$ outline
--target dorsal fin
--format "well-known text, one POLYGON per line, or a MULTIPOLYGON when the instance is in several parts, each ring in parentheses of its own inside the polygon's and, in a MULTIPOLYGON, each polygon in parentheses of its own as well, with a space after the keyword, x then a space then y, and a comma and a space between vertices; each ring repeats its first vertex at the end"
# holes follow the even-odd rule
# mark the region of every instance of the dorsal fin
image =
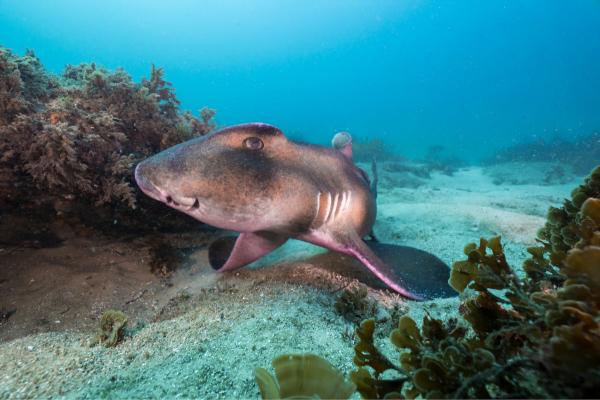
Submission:
POLYGON ((352 142, 348 142, 342 147, 338 150, 341 152, 346 156, 352 161, 353 161, 353 155, 352 146, 352 142))

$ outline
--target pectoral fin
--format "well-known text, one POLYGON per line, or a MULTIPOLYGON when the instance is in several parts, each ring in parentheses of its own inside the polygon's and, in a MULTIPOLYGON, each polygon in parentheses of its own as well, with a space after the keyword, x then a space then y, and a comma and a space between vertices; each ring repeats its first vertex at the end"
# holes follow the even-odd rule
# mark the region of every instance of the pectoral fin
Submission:
POLYGON ((237 238, 234 236, 223 236, 214 241, 209 247, 209 262, 212 269, 218 272, 222 272, 241 268, 255 261, 283 245, 288 238, 273 234, 262 232, 253 232, 251 233, 242 233, 237 238))
POLYGON ((348 245, 346 253, 358 259, 391 288, 404 296, 417 300, 453 297, 458 294, 449 285, 450 269, 444 262, 434 255, 418 249, 410 247, 372 242, 365 242, 356 235, 348 245))

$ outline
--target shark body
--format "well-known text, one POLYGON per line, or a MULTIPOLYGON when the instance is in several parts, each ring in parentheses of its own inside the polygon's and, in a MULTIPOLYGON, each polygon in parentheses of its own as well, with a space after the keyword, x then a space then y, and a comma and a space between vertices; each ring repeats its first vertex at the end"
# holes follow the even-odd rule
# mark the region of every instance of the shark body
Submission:
POLYGON ((339 149, 288 140, 278 128, 267 124, 251 123, 233 126, 175 146, 145 160, 136 167, 135 178, 142 191, 151 197, 212 226, 241 233, 238 237, 226 236, 218 239, 209 246, 209 261, 215 272, 228 271, 246 266, 283 245, 290 238, 300 240, 348 255, 359 260, 392 289, 408 297, 419 300, 457 295, 448 285, 449 267, 434 255, 415 248, 362 241, 371 232, 376 218, 376 192, 366 173, 353 163, 351 142, 339 149))

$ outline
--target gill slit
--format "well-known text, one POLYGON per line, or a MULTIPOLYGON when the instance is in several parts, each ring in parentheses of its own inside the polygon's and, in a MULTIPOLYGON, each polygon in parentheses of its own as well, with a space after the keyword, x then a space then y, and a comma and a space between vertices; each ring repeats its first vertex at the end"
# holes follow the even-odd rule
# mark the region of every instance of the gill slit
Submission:
POLYGON ((327 194, 328 202, 326 210, 326 214, 324 218, 323 223, 326 223, 329 215, 330 214, 331 198, 331 193, 328 192, 327 194))
POLYGON ((345 210, 347 198, 347 194, 346 191, 343 191, 342 193, 342 197, 340 205, 338 209, 338 211, 337 215, 341 214, 345 210))
POLYGON ((333 206, 332 204, 331 210, 330 217, 331 215, 330 221, 334 221, 332 220, 336 217, 336 213, 338 204, 339 197, 339 193, 336 193, 334 199, 333 206))
POLYGON ((320 198, 322 193, 320 191, 317 196, 317 204, 315 216, 313 219, 313 220, 310 225, 311 227, 315 225, 314 224, 316 220, 318 217, 320 210, 320 198))

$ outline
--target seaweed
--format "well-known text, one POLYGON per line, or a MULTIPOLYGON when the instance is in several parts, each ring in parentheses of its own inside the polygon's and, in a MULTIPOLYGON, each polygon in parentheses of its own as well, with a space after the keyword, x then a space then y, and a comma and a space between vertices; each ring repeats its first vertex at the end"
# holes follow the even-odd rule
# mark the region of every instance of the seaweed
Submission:
POLYGON ((356 388, 354 384, 346 382, 341 372, 327 361, 317 355, 309 354, 300 355, 285 354, 272 359, 277 381, 265 369, 258 367, 254 369, 254 374, 263 399, 300 398, 333 399, 347 399, 355 392, 356 388))
POLYGON ((41 101, 45 100, 48 88, 48 79, 44 68, 39 59, 35 55, 34 51, 30 49, 26 49, 26 54, 22 57, 16 54, 12 54, 12 51, 0 45, 0 126, 10 123, 20 114, 28 114, 41 108, 41 101))
POLYGON ((162 273, 164 275, 168 275, 177 269, 178 266, 182 259, 176 252, 175 247, 167 240, 163 234, 155 231, 154 233, 147 238, 146 242, 150 247, 150 259, 149 264, 150 268, 150 272, 154 274, 158 272, 162 273))
POLYGON ((600 156, 600 143, 598 136, 598 132, 593 132, 589 135, 581 138, 574 142, 569 141, 564 139, 557 134, 550 141, 539 140, 535 142, 521 143, 496 151, 490 158, 483 160, 483 165, 492 165, 511 162, 556 162, 566 164, 570 163, 574 174, 581 176, 585 175, 598 164, 598 160, 600 156))
POLYGON ((143 78, 141 83, 136 83, 122 67, 111 71, 95 63, 67 64, 60 75, 48 74, 31 49, 23 58, 0 46, 0 207, 5 213, 26 215, 36 220, 78 222, 110 233, 117 224, 120 232, 190 227, 198 224, 192 218, 171 213, 170 209, 145 197, 134 182, 134 169, 139 162, 169 147, 209 133, 219 128, 214 119, 216 111, 205 107, 195 116, 189 111, 179 112, 180 103, 170 82, 165 81, 165 70, 152 64, 150 79, 143 78), (68 211, 48 212, 65 201, 69 203, 68 211))
POLYGON ((444 157, 441 155, 444 149, 443 145, 434 145, 429 147, 425 156, 419 161, 426 164, 426 168, 428 173, 432 171, 439 171, 447 176, 451 176, 460 168, 464 168, 469 166, 468 162, 459 158, 454 156, 444 157))
POLYGON ((161 111, 171 118, 177 116, 177 108, 181 103, 176 97, 176 93, 174 88, 171 88, 172 84, 163 79, 166 74, 163 67, 157 69, 154 63, 151 63, 152 67, 150 81, 144 77, 142 79, 142 86, 148 89, 148 93, 157 95, 160 103, 161 111))
POLYGON ((337 311, 348 320, 352 322, 361 320, 375 315, 378 308, 378 302, 376 299, 370 300, 367 297, 367 286, 360 282, 357 290, 344 289, 337 297, 334 305, 337 311))
MULTIPOLYGON (((384 167, 385 170, 397 173, 409 173, 418 178, 425 179, 431 179, 431 172, 438 171, 448 176, 452 176, 457 170, 452 161, 448 159, 443 159, 438 163, 433 163, 426 160, 419 160, 428 164, 415 166, 407 165, 401 162, 396 161, 387 163, 384 167)), ((405 184, 399 186, 410 187, 415 185, 414 180, 411 183, 409 179, 405 184)), ((467 164, 456 163, 464 166, 467 164)))
POLYGON ((399 162, 391 162, 384 166, 385 170, 390 172, 401 173, 410 173, 419 178, 427 179, 431 179, 430 171, 432 171, 425 167, 419 167, 406 165, 399 162))
MULTIPOLYGON (((477 375, 487 362, 493 362, 495 356, 478 346, 476 341, 468 341, 463 338, 467 329, 455 327, 451 330, 439 320, 425 316, 421 330, 409 316, 403 316, 400 321, 397 329, 390 334, 390 342, 398 348, 410 350, 400 354, 399 360, 400 366, 396 365, 381 353, 373 343, 374 320, 365 320, 361 325, 361 329, 356 331, 361 340, 355 347, 354 362, 360 369, 350 373, 350 378, 357 384, 358 390, 363 398, 414 398, 420 394, 428 398, 443 398, 445 393, 455 393, 462 389, 462 382, 477 375), (393 379, 378 379, 381 374, 388 370, 396 371, 401 377, 393 379), (374 371, 373 375, 364 366, 370 366, 374 371)), ((475 394, 481 398, 491 398, 490 394, 482 389, 475 394)))
MULTIPOLYGON (((600 389, 600 325, 598 321, 600 300, 600 255, 598 225, 595 221, 592 229, 588 230, 577 249, 572 250, 566 258, 560 272, 566 279, 563 287, 555 292, 541 291, 535 286, 517 278, 513 270, 506 264, 499 237, 487 241, 481 239, 479 249, 470 244, 465 250, 469 260, 454 263, 450 283, 453 287, 462 292, 466 286, 479 292, 477 299, 466 301, 468 312, 464 317, 474 330, 476 337, 497 359, 488 367, 494 370, 485 373, 485 377, 495 377, 499 392, 522 397, 593 397, 600 389), (497 379, 499 373, 506 374, 506 379, 497 379), (493 254, 486 254, 486 249, 491 249, 493 254)), ((600 206, 591 205, 586 206, 591 213, 600 212, 600 206)), ((481 385, 487 381, 482 379, 470 381, 474 385, 481 385)), ((468 393, 463 389, 457 396, 468 393)))
MULTIPOLYGON (((470 291, 478 293, 461 304, 460 309, 468 328, 451 321, 446 324, 427 315, 420 329, 412 318, 403 315, 396 330, 391 333, 390 340, 396 347, 404 350, 399 356, 399 367, 383 356, 373 344, 374 320, 363 321, 356 333, 362 340, 355 348, 356 356, 354 362, 360 369, 350 374, 363 398, 405 397, 444 398, 595 398, 600 389, 600 200, 596 197, 581 198, 578 193, 592 194, 599 175, 600 169, 595 169, 584 184, 574 191, 574 201, 567 204, 578 212, 556 214, 549 218, 563 224, 577 222, 570 227, 577 228, 577 240, 564 255, 558 272, 565 284, 556 291, 541 287, 533 278, 521 280, 507 262, 499 236, 466 245, 464 251, 467 259, 453 263, 449 284, 464 296, 470 291), (380 373, 391 369, 401 374, 401 379, 379 380, 380 373), (366 365, 374 370, 372 376, 366 365)), ((539 262, 544 253, 538 249, 530 251, 539 262)))
POLYGON ((571 192, 571 200, 565 199, 561 208, 549 207, 547 215, 547 221, 544 226, 538 230, 536 240, 540 245, 530 247, 526 250, 533 256, 524 261, 523 268, 532 284, 538 285, 548 282, 554 285, 560 285, 565 279, 559 272, 563 267, 569 251, 579 246, 591 228, 591 219, 579 211, 587 199, 600 197, 600 165, 592 171, 589 176, 584 179, 584 183, 576 188, 571 192))
POLYGON ((566 173, 565 169, 560 165, 550 166, 550 170, 545 171, 546 176, 543 182, 545 185, 549 185, 555 182, 559 184, 564 184, 569 182, 570 178, 566 173))
POLYGON ((181 114, 184 120, 186 135, 184 139, 187 140, 197 137, 203 136, 211 132, 224 128, 226 125, 218 126, 214 118, 217 111, 204 106, 202 109, 198 111, 200 118, 193 115, 188 109, 181 114))
POLYGON ((115 347, 120 339, 122 339, 124 333, 124 329, 129 319, 120 311, 109 310, 102 315, 99 332, 96 335, 89 343, 89 348, 101 343, 104 343, 105 347, 115 347))
POLYGON ((445 175, 452 177, 454 173, 458 171, 453 165, 442 162, 443 163, 432 163, 427 165, 427 168, 431 171, 438 171, 444 174, 445 175))
POLYGON ((368 137, 361 139, 352 134, 352 145, 353 155, 355 162, 370 162, 374 158, 381 162, 386 161, 394 161, 399 162, 407 159, 395 153, 388 151, 393 148, 393 145, 383 145, 383 139, 371 139, 370 141, 368 137))
POLYGON ((360 329, 356 327, 355 334, 361 341, 354 346, 355 353, 354 360, 354 364, 360 368, 356 371, 351 371, 349 374, 350 379, 356 384, 357 390, 363 398, 373 399, 388 398, 401 398, 400 393, 404 384, 412 379, 409 372, 402 367, 397 366, 381 353, 374 343, 373 335, 375 326, 375 319, 368 319, 361 322, 360 329), (388 370, 393 370, 403 376, 402 378, 392 379, 378 379, 380 375, 388 370), (368 366, 374 370, 373 376, 364 366, 368 366))
POLYGON ((45 68, 38 57, 36 57, 33 49, 26 48, 26 54, 16 61, 20 73, 20 77, 23 83, 23 89, 25 97, 31 99, 40 100, 47 94, 49 83, 49 77, 46 72, 45 68))

